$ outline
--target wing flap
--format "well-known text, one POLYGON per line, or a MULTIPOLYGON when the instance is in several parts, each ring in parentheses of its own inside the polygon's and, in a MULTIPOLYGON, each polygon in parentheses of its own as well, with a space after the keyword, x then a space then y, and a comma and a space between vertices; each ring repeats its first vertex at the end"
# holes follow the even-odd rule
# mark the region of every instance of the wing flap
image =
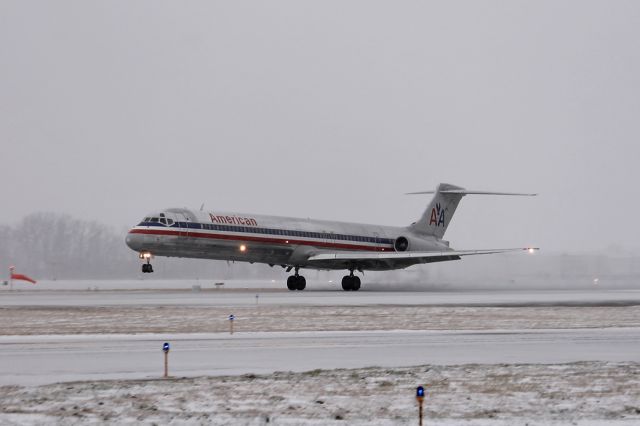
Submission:
POLYGON ((434 252, 378 252, 374 253, 368 252, 347 252, 325 253, 318 254, 311 256, 308 260, 309 262, 346 261, 350 261, 356 263, 360 261, 385 260, 394 261, 405 261, 409 260, 418 263, 425 263, 431 261, 437 261, 438 258, 452 258, 464 256, 502 253, 511 252, 526 251, 531 252, 539 250, 540 248, 530 247, 524 248, 488 249, 482 250, 458 250, 434 252))

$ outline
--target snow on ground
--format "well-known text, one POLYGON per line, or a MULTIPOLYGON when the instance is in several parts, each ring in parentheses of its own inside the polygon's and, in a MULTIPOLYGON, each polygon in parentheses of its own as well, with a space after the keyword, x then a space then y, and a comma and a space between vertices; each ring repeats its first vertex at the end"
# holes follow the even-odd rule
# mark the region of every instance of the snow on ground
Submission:
POLYGON ((88 423, 223 424, 257 425, 268 424, 336 424, 377 425, 417 423, 417 406, 414 398, 416 385, 426 386, 425 425, 559 425, 640 424, 640 363, 584 362, 580 363, 549 365, 483 365, 475 364, 452 366, 425 365, 416 367, 315 370, 302 373, 280 372, 263 376, 255 375, 120 381, 74 382, 34 387, 0 386, 0 424, 84 424, 88 423))
POLYGON ((635 336, 640 325, 640 292, 465 292, 457 293, 397 292, 291 292, 261 289, 259 301, 254 290, 150 291, 89 291, 44 291, 2 292, 0 304, 0 353, 4 358, 5 374, 53 374, 71 380, 54 360, 74 360, 72 366, 91 366, 89 378, 105 377, 105 365, 126 376, 148 377, 157 374, 157 365, 149 366, 149 359, 159 360, 159 338, 173 335, 172 369, 195 377, 74 382, 35 386, 0 386, 0 424, 154 423, 159 424, 354 424, 359 425, 416 424, 417 411, 414 393, 418 384, 427 386, 426 425, 561 425, 640 425, 640 367, 635 336), (222 353, 253 374, 240 375, 204 377, 211 365, 221 362, 222 353), (269 370, 269 374, 255 375, 271 359, 288 358, 305 361, 302 368, 292 368, 293 361, 269 370), (229 313, 236 314, 234 339, 227 337, 229 313), (402 360, 399 352, 419 354, 418 360, 402 360), (220 334, 217 339, 193 336, 198 333, 220 334), (359 367, 350 369, 307 370, 312 368, 359 367), (432 363, 416 367, 399 367, 418 363, 432 363), (577 360, 593 360, 566 364, 553 364, 577 360), (358 368, 367 365, 383 365, 388 367, 358 368), (126 336, 104 346, 120 334, 126 336), (270 373, 278 369, 299 371, 270 373), (104 365, 98 359, 114 361, 104 365))
POLYGON ((527 329, 640 327, 640 306, 536 307, 461 307, 407 306, 287 306, 259 305, 250 307, 152 306, 12 306, 0 307, 0 335, 81 334, 160 333, 201 333, 224 332, 228 330, 228 315, 232 313, 237 317, 234 325, 237 332, 250 332, 342 330, 450 330, 527 329))

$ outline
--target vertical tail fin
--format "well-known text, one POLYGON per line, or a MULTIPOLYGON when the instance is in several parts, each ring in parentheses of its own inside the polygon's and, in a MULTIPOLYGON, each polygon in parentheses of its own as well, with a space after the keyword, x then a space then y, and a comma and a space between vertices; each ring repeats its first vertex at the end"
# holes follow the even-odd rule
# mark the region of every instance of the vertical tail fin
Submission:
POLYGON ((418 221, 411 225, 412 230, 418 233, 435 236, 437 238, 442 238, 457 207, 460 201, 465 194, 464 188, 444 183, 441 183, 435 192, 429 191, 419 193, 436 193, 421 217, 418 221))
POLYGON ((418 233, 434 236, 440 240, 443 236, 459 203, 463 196, 472 194, 485 195, 535 196, 538 194, 530 193, 515 193, 501 192, 473 191, 465 190, 464 188, 441 182, 436 191, 428 191, 409 193, 412 194, 435 194, 427 208, 420 219, 409 227, 413 230, 418 233))

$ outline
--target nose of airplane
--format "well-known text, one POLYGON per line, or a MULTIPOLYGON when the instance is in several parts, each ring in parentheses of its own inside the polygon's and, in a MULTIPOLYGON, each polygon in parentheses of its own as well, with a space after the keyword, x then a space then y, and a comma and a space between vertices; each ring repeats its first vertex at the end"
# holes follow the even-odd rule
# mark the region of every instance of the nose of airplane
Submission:
POLYGON ((143 235, 131 233, 131 231, 130 230, 125 239, 125 241, 126 245, 133 250, 137 251, 141 250, 143 235))

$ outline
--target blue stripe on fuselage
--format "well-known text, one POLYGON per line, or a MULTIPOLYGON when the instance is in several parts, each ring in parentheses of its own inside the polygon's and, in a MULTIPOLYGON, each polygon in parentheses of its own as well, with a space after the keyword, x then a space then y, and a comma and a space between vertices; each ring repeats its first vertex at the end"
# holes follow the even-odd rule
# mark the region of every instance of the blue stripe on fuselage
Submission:
POLYGON ((322 239, 340 241, 381 244, 394 244, 394 240, 386 238, 364 236, 340 234, 335 234, 323 232, 302 231, 257 227, 250 227, 234 225, 226 225, 202 223, 184 222, 175 222, 171 225, 166 225, 154 222, 141 222, 136 226, 142 226, 166 228, 181 228, 230 232, 251 233, 256 234, 273 235, 287 237, 296 237, 322 239))

